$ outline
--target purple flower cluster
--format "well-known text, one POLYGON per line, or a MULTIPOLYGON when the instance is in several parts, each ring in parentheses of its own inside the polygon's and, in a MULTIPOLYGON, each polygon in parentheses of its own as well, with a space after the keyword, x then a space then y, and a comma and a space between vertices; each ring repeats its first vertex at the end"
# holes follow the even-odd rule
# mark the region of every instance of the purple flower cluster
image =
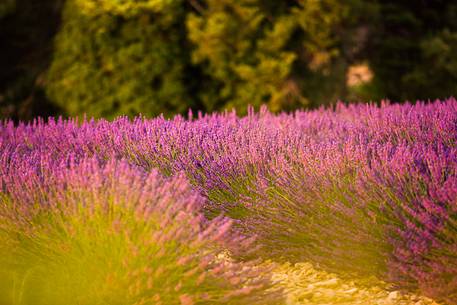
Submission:
POLYGON ((374 275, 393 282, 400 287, 416 289, 429 296, 456 305, 457 294, 457 100, 450 99, 428 103, 377 106, 364 104, 345 106, 341 104, 335 108, 275 115, 263 109, 257 114, 251 109, 246 117, 241 118, 231 112, 184 118, 180 116, 170 119, 120 118, 114 121, 38 120, 32 123, 16 126, 6 121, 0 128, 0 191, 10 198, 17 198, 17 202, 35 202, 39 196, 45 205, 50 202, 45 195, 31 191, 35 187, 28 177, 35 175, 38 182, 51 185, 60 183, 58 173, 91 157, 101 164, 121 159, 141 171, 148 172, 158 169, 162 174, 175 176, 183 172, 195 189, 207 199, 203 207, 206 219, 219 220, 220 213, 233 219, 239 235, 256 237, 253 255, 280 260, 313 262, 322 268, 346 274, 374 275))
POLYGON ((75 162, 73 158, 59 162, 50 154, 44 154, 42 159, 27 158, 30 163, 18 168, 18 175, 14 178, 14 173, 4 176, 0 203, 0 304, 81 304, 88 305, 111 304, 164 304, 188 305, 197 304, 279 304, 282 298, 279 290, 271 286, 269 273, 272 266, 259 265, 254 261, 241 262, 222 257, 224 249, 249 252, 252 241, 233 232, 231 220, 221 217, 210 220, 204 218, 201 209, 205 199, 191 188, 185 176, 178 174, 171 178, 165 178, 156 170, 146 171, 123 161, 113 160, 103 161, 93 157, 75 162))

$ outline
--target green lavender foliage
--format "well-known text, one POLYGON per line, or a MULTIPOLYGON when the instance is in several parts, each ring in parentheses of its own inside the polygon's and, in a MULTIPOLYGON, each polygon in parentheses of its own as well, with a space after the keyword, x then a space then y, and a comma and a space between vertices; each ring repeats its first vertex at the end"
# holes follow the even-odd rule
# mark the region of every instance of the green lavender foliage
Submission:
POLYGON ((201 208, 205 200, 192 189, 182 174, 166 180, 155 170, 147 173, 124 162, 111 161, 102 166, 96 159, 88 159, 68 169, 63 168, 46 178, 31 174, 20 182, 29 189, 26 195, 13 194, 14 185, 5 186, 12 191, 0 192, 0 304, 11 305, 130 305, 257 304, 282 304, 280 291, 271 287, 269 272, 271 267, 253 262, 237 262, 233 260, 218 258, 221 252, 227 247, 247 253, 252 242, 232 232, 230 220, 221 218, 208 221, 201 216, 201 208))

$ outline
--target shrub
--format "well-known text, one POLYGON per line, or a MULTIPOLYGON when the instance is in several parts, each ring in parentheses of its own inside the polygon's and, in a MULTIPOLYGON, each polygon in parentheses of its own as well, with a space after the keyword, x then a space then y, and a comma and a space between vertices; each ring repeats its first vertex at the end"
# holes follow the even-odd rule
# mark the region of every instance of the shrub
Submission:
POLYGON ((65 3, 62 15, 62 27, 56 37, 54 57, 46 77, 46 92, 50 100, 60 107, 66 115, 74 116, 86 113, 91 116, 109 118, 122 114, 134 116, 140 113, 152 115, 181 113, 192 105, 184 75, 188 64, 184 35, 184 25, 180 20, 184 18, 185 10, 180 1, 90 1, 70 0, 65 3))
MULTIPOLYGON (((185 118, 178 116, 169 120, 162 117, 152 119, 138 118, 132 121, 122 117, 114 121, 48 121, 15 127, 10 123, 3 124, 0 130, 0 167, 1 185, 14 184, 35 171, 46 177, 47 168, 40 166, 40 160, 58 164, 95 156, 102 161, 121 158, 147 172, 156 168, 168 176, 184 172, 194 188, 209 199, 204 203, 204 214, 210 220, 223 213, 234 220, 236 229, 244 235, 257 237, 256 244, 263 246, 251 254, 280 260, 311 261, 323 268, 347 275, 358 274, 377 276, 409 289, 420 289, 422 293, 453 304, 457 287, 455 281, 457 262, 455 258, 456 222, 456 147, 457 101, 452 98, 445 101, 398 105, 340 105, 335 109, 320 109, 316 111, 274 115, 264 109, 255 114, 250 107, 247 117, 239 117, 233 112, 185 118)), ((10 193, 30 194, 22 191, 30 186, 13 189, 10 193)))
POLYGON ((31 172, 25 180, 3 184, 5 191, 1 193, 0 218, 0 254, 3 279, 14 283, 11 287, 3 285, 2 295, 7 296, 6 304, 210 304, 218 303, 237 304, 276 304, 280 303, 278 291, 270 288, 268 268, 249 262, 244 263, 222 259, 220 255, 224 248, 248 252, 250 241, 233 233, 230 221, 220 217, 211 221, 204 220, 200 212, 203 198, 191 189, 182 174, 166 180, 155 169, 147 173, 124 162, 110 161, 104 166, 94 158, 70 165, 69 169, 44 163, 40 166, 50 166, 53 171, 44 176, 31 172), (9 191, 20 187, 20 192, 9 191))

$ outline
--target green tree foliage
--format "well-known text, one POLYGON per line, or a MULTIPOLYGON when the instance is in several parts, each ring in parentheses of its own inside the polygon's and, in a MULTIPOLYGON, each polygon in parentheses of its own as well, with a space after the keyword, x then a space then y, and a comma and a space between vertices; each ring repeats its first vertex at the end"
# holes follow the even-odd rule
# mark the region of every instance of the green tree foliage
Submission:
POLYGON ((457 93, 457 4, 453 1, 438 0, 422 1, 392 0, 139 0, 2 0, 0 4, 0 104, 0 116, 25 119, 59 113, 111 118, 120 114, 134 115, 141 113, 149 115, 184 113, 190 108, 213 111, 234 107, 240 113, 245 113, 248 104, 256 106, 266 103, 272 111, 289 110, 330 104, 340 99, 349 101, 391 99, 397 101, 447 97, 457 93), (370 66, 373 81, 354 86, 347 83, 349 69, 362 65, 370 66))
POLYGON ((423 99, 430 98, 446 97, 457 94, 457 30, 452 32, 448 29, 444 29, 438 33, 422 40, 419 46, 421 61, 421 65, 415 65, 411 72, 406 74, 402 79, 406 88, 409 92, 402 97, 406 99, 408 95, 423 99))
POLYGON ((15 6, 15 0, 2 0, 2 2, 0 2, 0 18, 1 18, 5 16, 14 10, 15 6))
POLYGON ((182 20, 185 12, 180 1, 162 0, 125 1, 102 0, 67 0, 63 15, 63 26, 57 37, 54 58, 47 77, 47 92, 49 97, 70 115, 79 115, 86 112, 88 116, 111 117, 123 114, 132 115, 143 113, 147 115, 170 114, 184 111, 192 104, 184 83, 187 55, 183 40, 184 32, 182 20))
POLYGON ((339 55, 338 41, 335 30, 346 16, 347 9, 340 0, 315 1, 311 0, 287 1, 252 0, 207 0, 196 12, 189 14, 187 21, 188 37, 196 45, 192 57, 193 64, 201 65, 211 81, 210 90, 203 91, 201 97, 205 106, 211 110, 222 107, 234 107, 241 112, 245 111, 247 103, 256 106, 265 103, 275 112, 283 109, 308 106, 311 100, 321 102, 328 97, 330 92, 336 89, 332 84, 334 67, 339 55), (318 92, 315 87, 319 87, 322 91, 318 92))
POLYGON ((47 69, 52 55, 53 36, 58 29, 62 0, 42 0, 38 1, 24 0, 0 0, 0 118, 7 117, 15 119, 23 119, 27 120, 39 115, 42 116, 55 115, 58 110, 55 106, 49 103, 44 93, 43 83, 43 76, 47 69))
POLYGON ((376 31, 372 32, 371 47, 365 56, 369 59, 374 72, 376 83, 383 95, 396 100, 413 100, 446 97, 457 94, 457 3, 453 1, 434 0, 430 1, 387 0, 379 3, 379 14, 373 23, 376 24, 376 31))

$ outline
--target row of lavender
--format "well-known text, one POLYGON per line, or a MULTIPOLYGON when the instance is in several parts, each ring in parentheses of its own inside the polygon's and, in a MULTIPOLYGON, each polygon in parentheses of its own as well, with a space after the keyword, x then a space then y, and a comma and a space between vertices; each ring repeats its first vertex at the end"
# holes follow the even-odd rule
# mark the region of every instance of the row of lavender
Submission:
MULTIPOLYGON (((44 154, 42 160, 22 159, 31 162, 3 177, 3 191, 0 196, 0 304, 11 305, 126 305, 179 304, 183 305, 204 304, 281 304, 281 291, 271 285, 269 272, 273 266, 261 265, 254 261, 237 261, 220 258, 223 249, 231 249, 235 255, 249 253, 253 241, 232 231, 230 219, 220 217, 208 221, 202 214, 203 197, 192 189, 183 175, 165 178, 156 170, 146 171, 122 161, 112 160, 103 162, 94 158, 81 159, 78 163, 46 159, 50 154, 44 154)), ((14 161, 19 161, 17 155, 12 154, 14 161)))
MULTIPOLYGON (((379 107, 365 105, 339 106, 333 111, 329 110, 273 115, 264 110, 239 119, 234 113, 218 114, 169 120, 158 118, 150 120, 138 118, 133 121, 123 118, 113 121, 86 121, 80 124, 74 120, 41 122, 14 127, 12 123, 5 123, 0 129, 0 185, 3 197, 14 203, 1 207, 29 217, 31 206, 44 206, 46 210, 57 209, 49 203, 56 199, 47 197, 54 184, 65 190, 78 178, 54 181, 60 172, 71 171, 89 158, 103 168, 113 160, 123 160, 136 171, 146 173, 158 170, 168 176, 186 175, 195 190, 205 198, 195 211, 206 215, 199 226, 203 230, 222 220, 218 215, 222 213, 233 220, 235 233, 222 239, 233 253, 243 253, 233 245, 246 244, 232 241, 242 237, 257 237, 248 254, 241 255, 245 261, 249 256, 292 261, 312 261, 322 268, 350 276, 354 274, 374 275, 406 288, 419 288, 423 294, 457 305, 457 295, 457 100, 450 99, 426 104, 383 105, 379 107)), ((276 293, 259 287, 268 287, 267 280, 257 273, 253 278, 264 282, 254 285, 253 298, 275 299, 276 293)), ((11 220, 7 228, 26 232, 19 220, 2 210, 0 217, 11 220)), ((228 279, 229 286, 237 292, 245 284, 228 279)), ((77 199, 57 201, 70 203, 85 202, 82 192, 77 199)), ((92 177, 89 170, 79 175, 92 177)), ((129 184, 121 177, 116 183, 129 184)), ((189 241, 189 234, 182 240, 177 241, 189 241)), ((92 181, 87 186, 90 195, 92 181)), ((240 276, 250 282, 249 276, 240 276)))

